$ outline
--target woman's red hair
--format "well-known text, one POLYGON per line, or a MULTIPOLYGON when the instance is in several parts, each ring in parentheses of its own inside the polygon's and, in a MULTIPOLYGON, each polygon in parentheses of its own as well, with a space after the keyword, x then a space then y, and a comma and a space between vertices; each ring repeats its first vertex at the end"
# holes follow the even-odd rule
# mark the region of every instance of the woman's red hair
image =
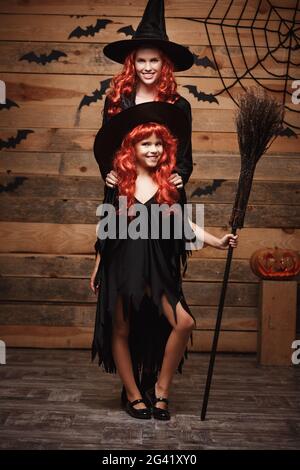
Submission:
MULTIPOLYGON (((120 112, 121 112, 121 95, 130 96, 135 88, 137 83, 137 77, 135 69, 135 58, 137 51, 135 50, 129 54, 125 60, 123 69, 120 73, 113 77, 110 83, 110 87, 107 94, 109 101, 108 115, 112 116, 120 112)), ((159 50, 162 61, 162 67, 161 72, 157 86, 157 92, 156 101, 168 102, 173 104, 179 97, 177 90, 177 84, 174 77, 174 68, 173 64, 167 56, 161 51, 159 50)))
POLYGON ((147 139, 154 133, 158 139, 161 139, 163 147, 163 152, 156 167, 150 170, 154 181, 158 184, 158 191, 156 194, 156 200, 158 204, 166 203, 170 206, 179 199, 178 191, 174 185, 168 181, 176 162, 177 141, 166 127, 160 124, 154 123, 146 123, 136 127, 126 135, 119 150, 116 152, 114 160, 114 169, 118 176, 119 196, 127 196, 128 207, 134 203, 135 185, 137 176, 136 163, 135 145, 143 140, 147 139))

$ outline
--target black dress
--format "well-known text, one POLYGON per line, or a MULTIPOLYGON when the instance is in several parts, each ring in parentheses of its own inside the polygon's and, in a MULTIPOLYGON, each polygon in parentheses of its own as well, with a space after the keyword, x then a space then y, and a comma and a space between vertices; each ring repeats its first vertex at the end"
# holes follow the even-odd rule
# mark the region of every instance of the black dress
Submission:
MULTIPOLYGON (((146 209, 149 238, 127 239, 117 238, 113 239, 97 240, 98 245, 97 249, 101 252, 101 259, 96 277, 95 284, 100 284, 98 296, 92 354, 93 359, 98 355, 99 365, 103 365, 106 372, 115 372, 116 370, 111 348, 112 328, 117 298, 121 296, 125 318, 129 319, 129 345, 134 371, 141 373, 150 371, 156 374, 161 368, 165 347, 172 328, 162 312, 162 295, 165 294, 172 307, 176 322, 176 306, 179 301, 185 310, 192 316, 182 290, 181 263, 186 264, 185 238, 175 239, 173 230, 174 214, 169 215, 170 219, 171 235, 168 239, 162 237, 159 221, 159 239, 151 239, 150 234, 154 220, 151 216, 151 205, 157 204, 155 195, 143 205, 146 209), (147 285, 150 290, 151 296, 146 290, 147 285)), ((107 199, 117 207, 117 189, 107 189, 107 199)), ((183 200, 181 191, 178 203, 182 206, 183 200)), ((184 357, 178 367, 180 373, 184 357)), ((137 199, 136 203, 141 204, 137 199)))

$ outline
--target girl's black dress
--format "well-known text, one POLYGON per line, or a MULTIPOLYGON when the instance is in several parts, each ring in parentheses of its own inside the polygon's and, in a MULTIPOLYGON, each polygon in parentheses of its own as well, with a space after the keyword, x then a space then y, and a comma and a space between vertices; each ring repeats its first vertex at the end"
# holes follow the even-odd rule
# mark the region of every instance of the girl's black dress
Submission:
MULTIPOLYGON (((186 311, 192 316, 183 294, 182 287, 181 265, 186 266, 186 255, 190 253, 185 250, 185 236, 177 240, 174 235, 174 214, 169 214, 170 220, 170 238, 163 238, 161 228, 162 216, 158 222, 159 237, 155 239, 151 238, 151 226, 158 221, 151 215, 151 206, 157 203, 155 194, 143 205, 146 210, 146 222, 148 226, 148 238, 131 238, 121 239, 118 235, 118 229, 116 238, 97 239, 95 249, 101 253, 101 260, 96 277, 95 284, 100 284, 97 303, 95 326, 92 348, 92 359, 98 354, 99 365, 103 365, 107 372, 115 372, 116 368, 111 351, 112 328, 117 298, 121 295, 124 315, 129 321, 129 345, 134 371, 157 373, 161 368, 165 347, 172 328, 162 312, 162 295, 165 294, 173 309, 174 317, 176 322, 176 306, 179 301, 186 311), (151 292, 150 297, 146 290, 147 285, 151 292)), ((107 189, 105 202, 110 202, 118 209, 117 189, 107 189)), ((184 201, 181 192, 178 204, 181 208, 184 201)), ((181 372, 183 357, 178 369, 181 372)), ((119 213, 116 218, 118 228, 119 213)), ((136 199, 135 204, 142 204, 136 199)), ((127 219, 129 223, 134 219, 127 219)))

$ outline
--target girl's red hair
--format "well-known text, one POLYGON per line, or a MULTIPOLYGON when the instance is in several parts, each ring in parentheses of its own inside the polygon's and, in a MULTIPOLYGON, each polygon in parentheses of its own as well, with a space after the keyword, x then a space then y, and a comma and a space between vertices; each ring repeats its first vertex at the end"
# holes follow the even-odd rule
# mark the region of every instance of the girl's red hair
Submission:
MULTIPOLYGON (((123 69, 120 73, 113 77, 110 83, 110 87, 107 94, 109 101, 108 115, 112 116, 120 112, 121 112, 121 95, 130 96, 136 87, 137 81, 137 77, 135 69, 135 58, 137 50, 135 50, 129 54, 125 60, 123 69)), ((174 68, 173 64, 167 56, 161 51, 159 50, 162 61, 162 67, 161 72, 157 86, 157 92, 156 101, 168 102, 173 104, 179 97, 177 90, 177 84, 174 77, 174 68)))
POLYGON ((156 137, 162 140, 163 148, 163 152, 156 167, 151 171, 153 179, 158 185, 158 191, 156 194, 156 200, 158 204, 166 203, 170 206, 179 199, 178 191, 174 185, 168 181, 176 162, 177 141, 166 127, 160 124, 152 123, 142 124, 136 127, 126 135, 119 150, 116 152, 113 165, 119 179, 118 186, 120 196, 127 196, 128 207, 134 203, 135 183, 137 177, 136 164, 135 145, 143 140, 147 139, 154 133, 156 137))

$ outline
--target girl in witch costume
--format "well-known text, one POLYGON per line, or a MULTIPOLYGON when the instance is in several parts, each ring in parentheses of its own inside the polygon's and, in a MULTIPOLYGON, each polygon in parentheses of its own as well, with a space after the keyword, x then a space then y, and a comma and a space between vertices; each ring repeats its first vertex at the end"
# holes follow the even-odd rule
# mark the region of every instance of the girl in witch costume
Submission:
MULTIPOLYGON (((112 79, 109 92, 105 100, 103 114, 103 125, 107 123, 114 115, 128 108, 144 102, 159 101, 168 102, 181 109, 185 112, 188 120, 189 130, 184 139, 180 141, 177 149, 176 162, 168 181, 182 191, 183 204, 187 201, 184 186, 188 181, 193 169, 191 137, 192 129, 192 121, 190 103, 177 92, 177 86, 173 72, 187 70, 192 66, 194 61, 193 55, 185 46, 169 41, 166 31, 164 12, 164 0, 149 0, 141 21, 131 39, 118 41, 108 44, 103 51, 107 57, 123 65, 123 70, 112 79)), ((106 183, 104 194, 104 202, 110 202, 115 196, 114 191, 119 183, 115 169, 110 171, 105 161, 101 160, 99 165, 101 174, 106 183)), ((149 374, 144 370, 141 379, 140 387, 143 392, 156 378, 153 374, 149 374)), ((96 254, 101 250, 98 240, 95 245, 96 254)), ((126 400, 125 391, 123 388, 122 396, 124 401, 126 400)))
MULTIPOLYGON (((117 210, 116 221, 116 234, 99 240, 101 251, 96 258, 94 291, 98 293, 97 309, 92 354, 93 359, 98 353, 99 361, 108 373, 118 371, 126 391, 125 409, 132 416, 139 419, 150 419, 151 415, 160 420, 169 420, 168 397, 173 375, 177 369, 181 371, 184 353, 195 322, 184 297, 181 284, 180 258, 186 241, 183 235, 180 240, 174 236, 176 213, 182 206, 182 192, 168 179, 176 163, 176 147, 189 131, 185 113, 172 105, 160 102, 153 102, 135 106, 117 115, 106 125, 101 128, 96 137, 94 149, 96 159, 109 161, 114 154, 113 166, 119 178, 118 196, 126 196, 125 213, 118 197, 114 201, 114 206, 117 210), (145 368, 159 374, 157 382, 146 394, 148 403, 143 399, 134 374, 135 370, 141 371, 145 368), (148 235, 130 237, 130 229, 126 235, 120 233, 121 217, 136 221, 136 211, 141 211, 144 216, 142 223, 148 235), (169 217, 170 227, 170 236, 164 237, 160 225, 163 217, 169 217), (153 206, 158 204, 168 208, 159 219, 154 217, 153 206), (154 238, 150 234, 157 229, 154 238), (147 405, 150 401, 152 409, 147 405)), ((195 237, 201 237, 206 244, 222 249, 237 245, 237 237, 229 234, 220 239, 211 235, 192 223, 195 237)), ((184 211, 179 221, 185 220, 184 211)))

